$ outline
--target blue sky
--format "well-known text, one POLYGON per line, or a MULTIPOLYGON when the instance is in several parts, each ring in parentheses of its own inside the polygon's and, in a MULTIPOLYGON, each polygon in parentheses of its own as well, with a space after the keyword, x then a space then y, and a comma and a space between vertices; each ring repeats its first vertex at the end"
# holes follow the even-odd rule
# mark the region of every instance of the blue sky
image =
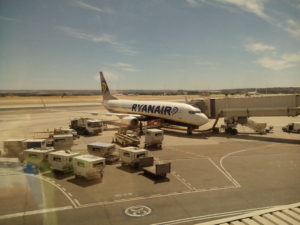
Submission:
POLYGON ((0 89, 97 89, 99 85, 98 71, 103 71, 112 89, 191 89, 195 90, 254 87, 300 86, 300 0, 100 0, 0 0, 0 89))

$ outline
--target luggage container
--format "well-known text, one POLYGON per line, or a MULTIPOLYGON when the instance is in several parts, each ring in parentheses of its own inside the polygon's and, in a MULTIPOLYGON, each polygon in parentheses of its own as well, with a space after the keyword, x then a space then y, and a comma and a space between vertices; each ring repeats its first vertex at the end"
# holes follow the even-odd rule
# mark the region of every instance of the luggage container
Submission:
POLYGON ((19 157, 22 152, 23 152, 24 148, 24 143, 25 139, 9 139, 3 142, 3 146, 4 152, 6 157, 19 157))
POLYGON ((48 163, 48 154, 56 150, 52 149, 46 149, 48 150, 40 149, 27 149, 25 150, 24 151, 24 157, 25 161, 27 164, 31 164, 36 166, 40 168, 46 169, 47 168, 49 164, 48 163))
POLYGON ((60 135, 53 135, 53 146, 55 150, 71 149, 71 148, 73 145, 73 135, 71 134, 62 134, 60 135))
POLYGON ((60 150, 62 151, 57 151, 49 153, 48 159, 50 166, 51 169, 55 171, 68 172, 72 170, 73 169, 72 164, 72 158, 79 155, 79 153, 72 152, 68 150, 60 150))
POLYGON ((100 157, 105 157, 111 155, 115 150, 115 144, 100 142, 95 142, 87 145, 87 149, 90 155, 91 154, 100 157))
POLYGON ((83 177, 89 180, 94 179, 100 178, 101 180, 103 177, 103 172, 105 165, 105 158, 87 154, 85 155, 75 156, 73 159, 73 168, 76 179, 78 177, 83 177))
POLYGON ((146 149, 142 149, 137 147, 125 147, 119 149, 119 153, 122 164, 122 166, 124 165, 128 165, 134 167, 140 167, 140 159, 148 156, 148 152, 146 149))
POLYGON ((159 129, 147 129, 147 130, 145 134, 145 143, 144 147, 147 148, 157 148, 161 149, 162 148, 162 144, 164 137, 163 131, 159 129))
POLYGON ((24 141, 24 149, 29 149, 33 148, 35 149, 46 150, 47 148, 46 143, 46 139, 28 139, 24 141))

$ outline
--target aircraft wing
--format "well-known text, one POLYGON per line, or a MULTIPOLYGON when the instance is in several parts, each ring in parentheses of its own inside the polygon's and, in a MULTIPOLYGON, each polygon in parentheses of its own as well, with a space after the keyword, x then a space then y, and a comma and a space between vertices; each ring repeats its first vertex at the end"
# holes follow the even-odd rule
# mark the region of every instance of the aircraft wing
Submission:
POLYGON ((102 113, 102 115, 111 116, 116 116, 120 118, 127 117, 134 117, 138 119, 144 118, 145 117, 144 115, 136 114, 128 114, 116 113, 112 113, 108 112, 110 113, 102 113))

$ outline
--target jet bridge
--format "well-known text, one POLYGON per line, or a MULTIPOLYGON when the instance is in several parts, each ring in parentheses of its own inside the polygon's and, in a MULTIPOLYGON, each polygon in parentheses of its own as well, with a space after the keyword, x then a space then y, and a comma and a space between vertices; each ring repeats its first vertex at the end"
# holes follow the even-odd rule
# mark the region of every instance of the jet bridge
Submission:
POLYGON ((221 98, 203 99, 193 100, 189 103, 201 109, 202 112, 206 114, 209 118, 216 119, 224 116, 225 126, 225 131, 233 134, 237 133, 236 127, 238 123, 239 124, 245 125, 261 133, 262 129, 262 124, 256 123, 247 119, 250 117, 279 116, 296 116, 300 114, 300 95, 283 95, 265 96, 261 96, 245 97, 227 97, 221 98))

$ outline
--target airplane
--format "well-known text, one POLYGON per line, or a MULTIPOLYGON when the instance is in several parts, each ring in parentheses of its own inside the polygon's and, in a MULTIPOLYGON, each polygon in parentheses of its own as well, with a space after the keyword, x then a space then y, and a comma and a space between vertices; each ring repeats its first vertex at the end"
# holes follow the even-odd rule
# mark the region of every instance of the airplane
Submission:
POLYGON ((209 120, 205 114, 203 113, 199 109, 188 104, 171 102, 157 101, 126 100, 122 100, 118 99, 110 93, 109 88, 102 72, 100 72, 100 76, 101 86, 103 98, 103 104, 106 109, 113 115, 120 117, 123 123, 127 124, 129 126, 137 126, 140 119, 141 120, 147 120, 160 119, 165 123, 187 127, 187 134, 192 134, 193 129, 196 129, 200 126, 206 124, 209 120))

